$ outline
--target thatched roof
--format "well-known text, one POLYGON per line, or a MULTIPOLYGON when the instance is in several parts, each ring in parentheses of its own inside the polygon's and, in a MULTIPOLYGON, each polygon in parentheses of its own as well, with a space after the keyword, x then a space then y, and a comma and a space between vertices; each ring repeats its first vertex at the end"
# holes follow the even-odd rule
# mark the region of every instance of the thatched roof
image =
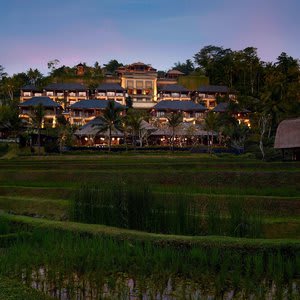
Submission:
MULTIPOLYGON (((204 130, 203 130, 202 126, 189 123, 185 123, 183 122, 176 128, 175 129, 175 135, 178 136, 190 137, 193 136, 207 136, 208 132, 204 130)), ((167 126, 162 128, 161 128, 152 133, 151 136, 172 136, 173 133, 171 128, 167 126)), ((212 135, 216 135, 215 131, 212 135)), ((211 132, 208 134, 212 134, 211 132)))
POLYGON ((274 148, 281 149, 296 148, 300 148, 300 118, 295 118, 297 119, 291 119, 282 121, 279 125, 277 129, 274 146, 274 148))
MULTIPOLYGON (((97 117, 95 118, 83 126, 76 130, 74 134, 77 136, 104 136, 108 137, 109 135, 108 130, 104 131, 101 130, 102 125, 103 127, 103 122, 101 118, 102 117, 97 117)), ((115 129, 113 130, 112 131, 112 137, 122 137, 123 135, 123 133, 115 129)))

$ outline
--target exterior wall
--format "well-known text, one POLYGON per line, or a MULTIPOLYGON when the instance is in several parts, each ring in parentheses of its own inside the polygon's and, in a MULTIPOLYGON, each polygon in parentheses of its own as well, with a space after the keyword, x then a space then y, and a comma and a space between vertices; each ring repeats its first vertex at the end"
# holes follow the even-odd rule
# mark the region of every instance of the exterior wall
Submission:
POLYGON ((43 92, 42 91, 38 92, 40 91, 25 91, 21 90, 20 101, 21 103, 26 101, 32 98, 32 97, 43 96, 43 92))
MULTIPOLYGON (((183 122, 190 122, 194 124, 196 123, 200 123, 204 122, 205 114, 205 112, 191 111, 182 111, 183 115, 183 122)), ((154 111, 153 114, 154 119, 156 119, 161 123, 167 123, 167 116, 171 111, 162 110, 160 111, 154 111)), ((173 111, 176 112, 178 111, 173 111)))
MULTIPOLYGON (((55 128, 57 123, 58 110, 57 112, 56 108, 45 108, 45 115, 43 119, 42 128, 46 127, 50 127, 55 128)), ((31 121, 31 109, 29 106, 28 108, 22 107, 20 110, 19 117, 20 119, 30 123, 31 121)))
POLYGON ((158 101, 169 100, 177 100, 184 101, 191 100, 189 93, 185 93, 171 92, 160 92, 158 95, 158 101))
POLYGON ((125 99, 126 98, 124 92, 112 91, 100 91, 96 90, 95 97, 96 99, 103 100, 113 100, 123 105, 125 105, 126 104, 125 99))
POLYGON ((44 96, 46 96, 50 98, 54 101, 62 104, 62 105, 64 109, 69 105, 71 105, 79 101, 88 99, 88 91, 44 91, 44 96))
POLYGON ((157 99, 157 73, 152 71, 150 72, 145 71, 140 73, 136 72, 129 73, 125 73, 121 75, 121 86, 126 89, 128 94, 132 99, 134 108, 150 108, 154 106, 157 99))
MULTIPOLYGON (((215 108, 217 106, 217 102, 216 101, 218 96, 223 97, 224 97, 228 94, 209 93, 199 93, 198 96, 199 99, 204 102, 205 106, 209 109, 211 110, 215 108)), ((229 99, 234 100, 236 99, 235 95, 231 94, 229 95, 229 99)))
POLYGON ((84 125, 95 118, 96 117, 101 115, 102 113, 102 111, 98 109, 71 109, 69 113, 69 121, 71 125, 80 125, 80 126, 84 125))

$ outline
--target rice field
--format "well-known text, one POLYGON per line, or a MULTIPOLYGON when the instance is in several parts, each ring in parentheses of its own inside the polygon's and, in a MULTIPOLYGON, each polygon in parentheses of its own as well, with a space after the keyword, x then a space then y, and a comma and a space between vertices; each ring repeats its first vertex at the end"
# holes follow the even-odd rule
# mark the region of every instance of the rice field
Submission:
POLYGON ((12 160, 0 160, 0 209, 4 221, 0 222, 0 279, 15 280, 48 296, 60 299, 161 299, 183 299, 188 297, 192 299, 241 299, 252 297, 260 299, 266 297, 295 299, 299 296, 300 256, 300 162, 264 162, 236 157, 221 158, 195 154, 152 154, 108 155, 90 156, 69 156, 25 157, 12 160))

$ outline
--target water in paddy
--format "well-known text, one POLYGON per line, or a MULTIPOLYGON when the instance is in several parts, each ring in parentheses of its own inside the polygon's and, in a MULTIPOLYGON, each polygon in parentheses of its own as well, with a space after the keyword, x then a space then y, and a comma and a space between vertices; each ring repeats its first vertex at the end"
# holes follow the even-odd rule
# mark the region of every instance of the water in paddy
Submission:
POLYGON ((166 300, 181 299, 268 299, 300 299, 300 278, 289 279, 285 281, 265 279, 258 282, 255 278, 240 277, 241 274, 213 274, 189 279, 176 276, 161 278, 157 275, 144 277, 134 277, 123 274, 112 274, 102 277, 101 274, 90 274, 82 276, 78 274, 71 274, 65 275, 47 270, 44 266, 36 270, 23 270, 22 277, 23 283, 55 298, 65 300, 74 299, 79 300, 114 299, 128 299, 132 300, 139 299, 162 299, 166 300))

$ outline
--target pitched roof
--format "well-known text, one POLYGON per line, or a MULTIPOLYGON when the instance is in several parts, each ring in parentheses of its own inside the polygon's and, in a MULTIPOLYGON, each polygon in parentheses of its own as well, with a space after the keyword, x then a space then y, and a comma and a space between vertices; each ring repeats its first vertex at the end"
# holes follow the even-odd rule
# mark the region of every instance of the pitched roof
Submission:
POLYGON ((21 90, 26 91, 38 91, 42 89, 38 89, 35 85, 31 84, 27 85, 26 85, 22 87, 21 86, 21 90))
POLYGON ((153 109, 158 110, 169 110, 192 111, 204 111, 208 109, 202 105, 189 100, 183 101, 175 100, 177 101, 167 100, 162 100, 153 107, 153 109))
MULTIPOLYGON (((87 100, 82 100, 73 104, 68 107, 71 109, 104 109, 107 107, 108 103, 110 100, 89 99, 87 100)), ((122 105, 115 101, 115 107, 118 108, 125 108, 122 105)))
MULTIPOLYGON (((221 112, 219 113, 227 112, 229 108, 229 103, 225 102, 222 102, 220 103, 211 111, 216 112, 221 112)), ((246 109, 240 108, 242 109, 236 108, 234 108, 235 112, 238 113, 249 113, 250 111, 246 109)))
POLYGON ((277 129, 276 134, 274 146, 274 148, 282 149, 295 148, 300 148, 300 118, 295 118, 297 119, 291 119, 282 121, 279 125, 277 129))
POLYGON ((186 74, 178 70, 174 69, 170 70, 166 73, 168 74, 181 75, 182 75, 186 74))
MULTIPOLYGON (((101 127, 103 126, 103 121, 101 117, 97 117, 95 118, 84 125, 77 130, 76 130, 74 134, 78 136, 84 136, 88 135, 95 136, 104 136, 108 137, 110 135, 109 134, 108 130, 104 131, 101 131, 101 127)), ((113 129, 112 132, 112 136, 115 137, 123 137, 123 133, 115 129, 113 129)))
POLYGON ((203 93, 228 93, 229 91, 228 87, 227 86, 213 85, 203 85, 198 88, 198 92, 203 93))
POLYGON ((26 101, 21 103, 19 106, 21 107, 25 107, 36 106, 40 104, 41 104, 45 107, 58 107, 61 105, 59 104, 48 97, 32 97, 32 98, 26 101))
POLYGON ((119 84, 117 83, 103 83, 99 85, 96 89, 96 90, 109 91, 122 91, 122 92, 126 90, 119 84))
MULTIPOLYGON (((178 136, 207 136, 208 132, 204 130, 203 129, 201 125, 195 125, 190 123, 184 122, 183 121, 180 125, 175 128, 175 135, 178 136)), ((158 129, 152 133, 150 134, 153 136, 172 136, 173 134, 172 129, 168 126, 166 126, 158 129)), ((218 135, 216 134, 218 133, 214 132, 213 133, 209 132, 209 134, 218 135)))
POLYGON ((164 85, 163 85, 159 87, 159 91, 168 92, 184 92, 188 93, 189 91, 189 90, 181 85, 175 84, 166 84, 164 85))
POLYGON ((87 89, 85 86, 79 83, 53 83, 48 85, 43 89, 47 90, 51 90, 49 91, 55 90, 64 91, 62 90, 80 91, 86 91, 87 89))

